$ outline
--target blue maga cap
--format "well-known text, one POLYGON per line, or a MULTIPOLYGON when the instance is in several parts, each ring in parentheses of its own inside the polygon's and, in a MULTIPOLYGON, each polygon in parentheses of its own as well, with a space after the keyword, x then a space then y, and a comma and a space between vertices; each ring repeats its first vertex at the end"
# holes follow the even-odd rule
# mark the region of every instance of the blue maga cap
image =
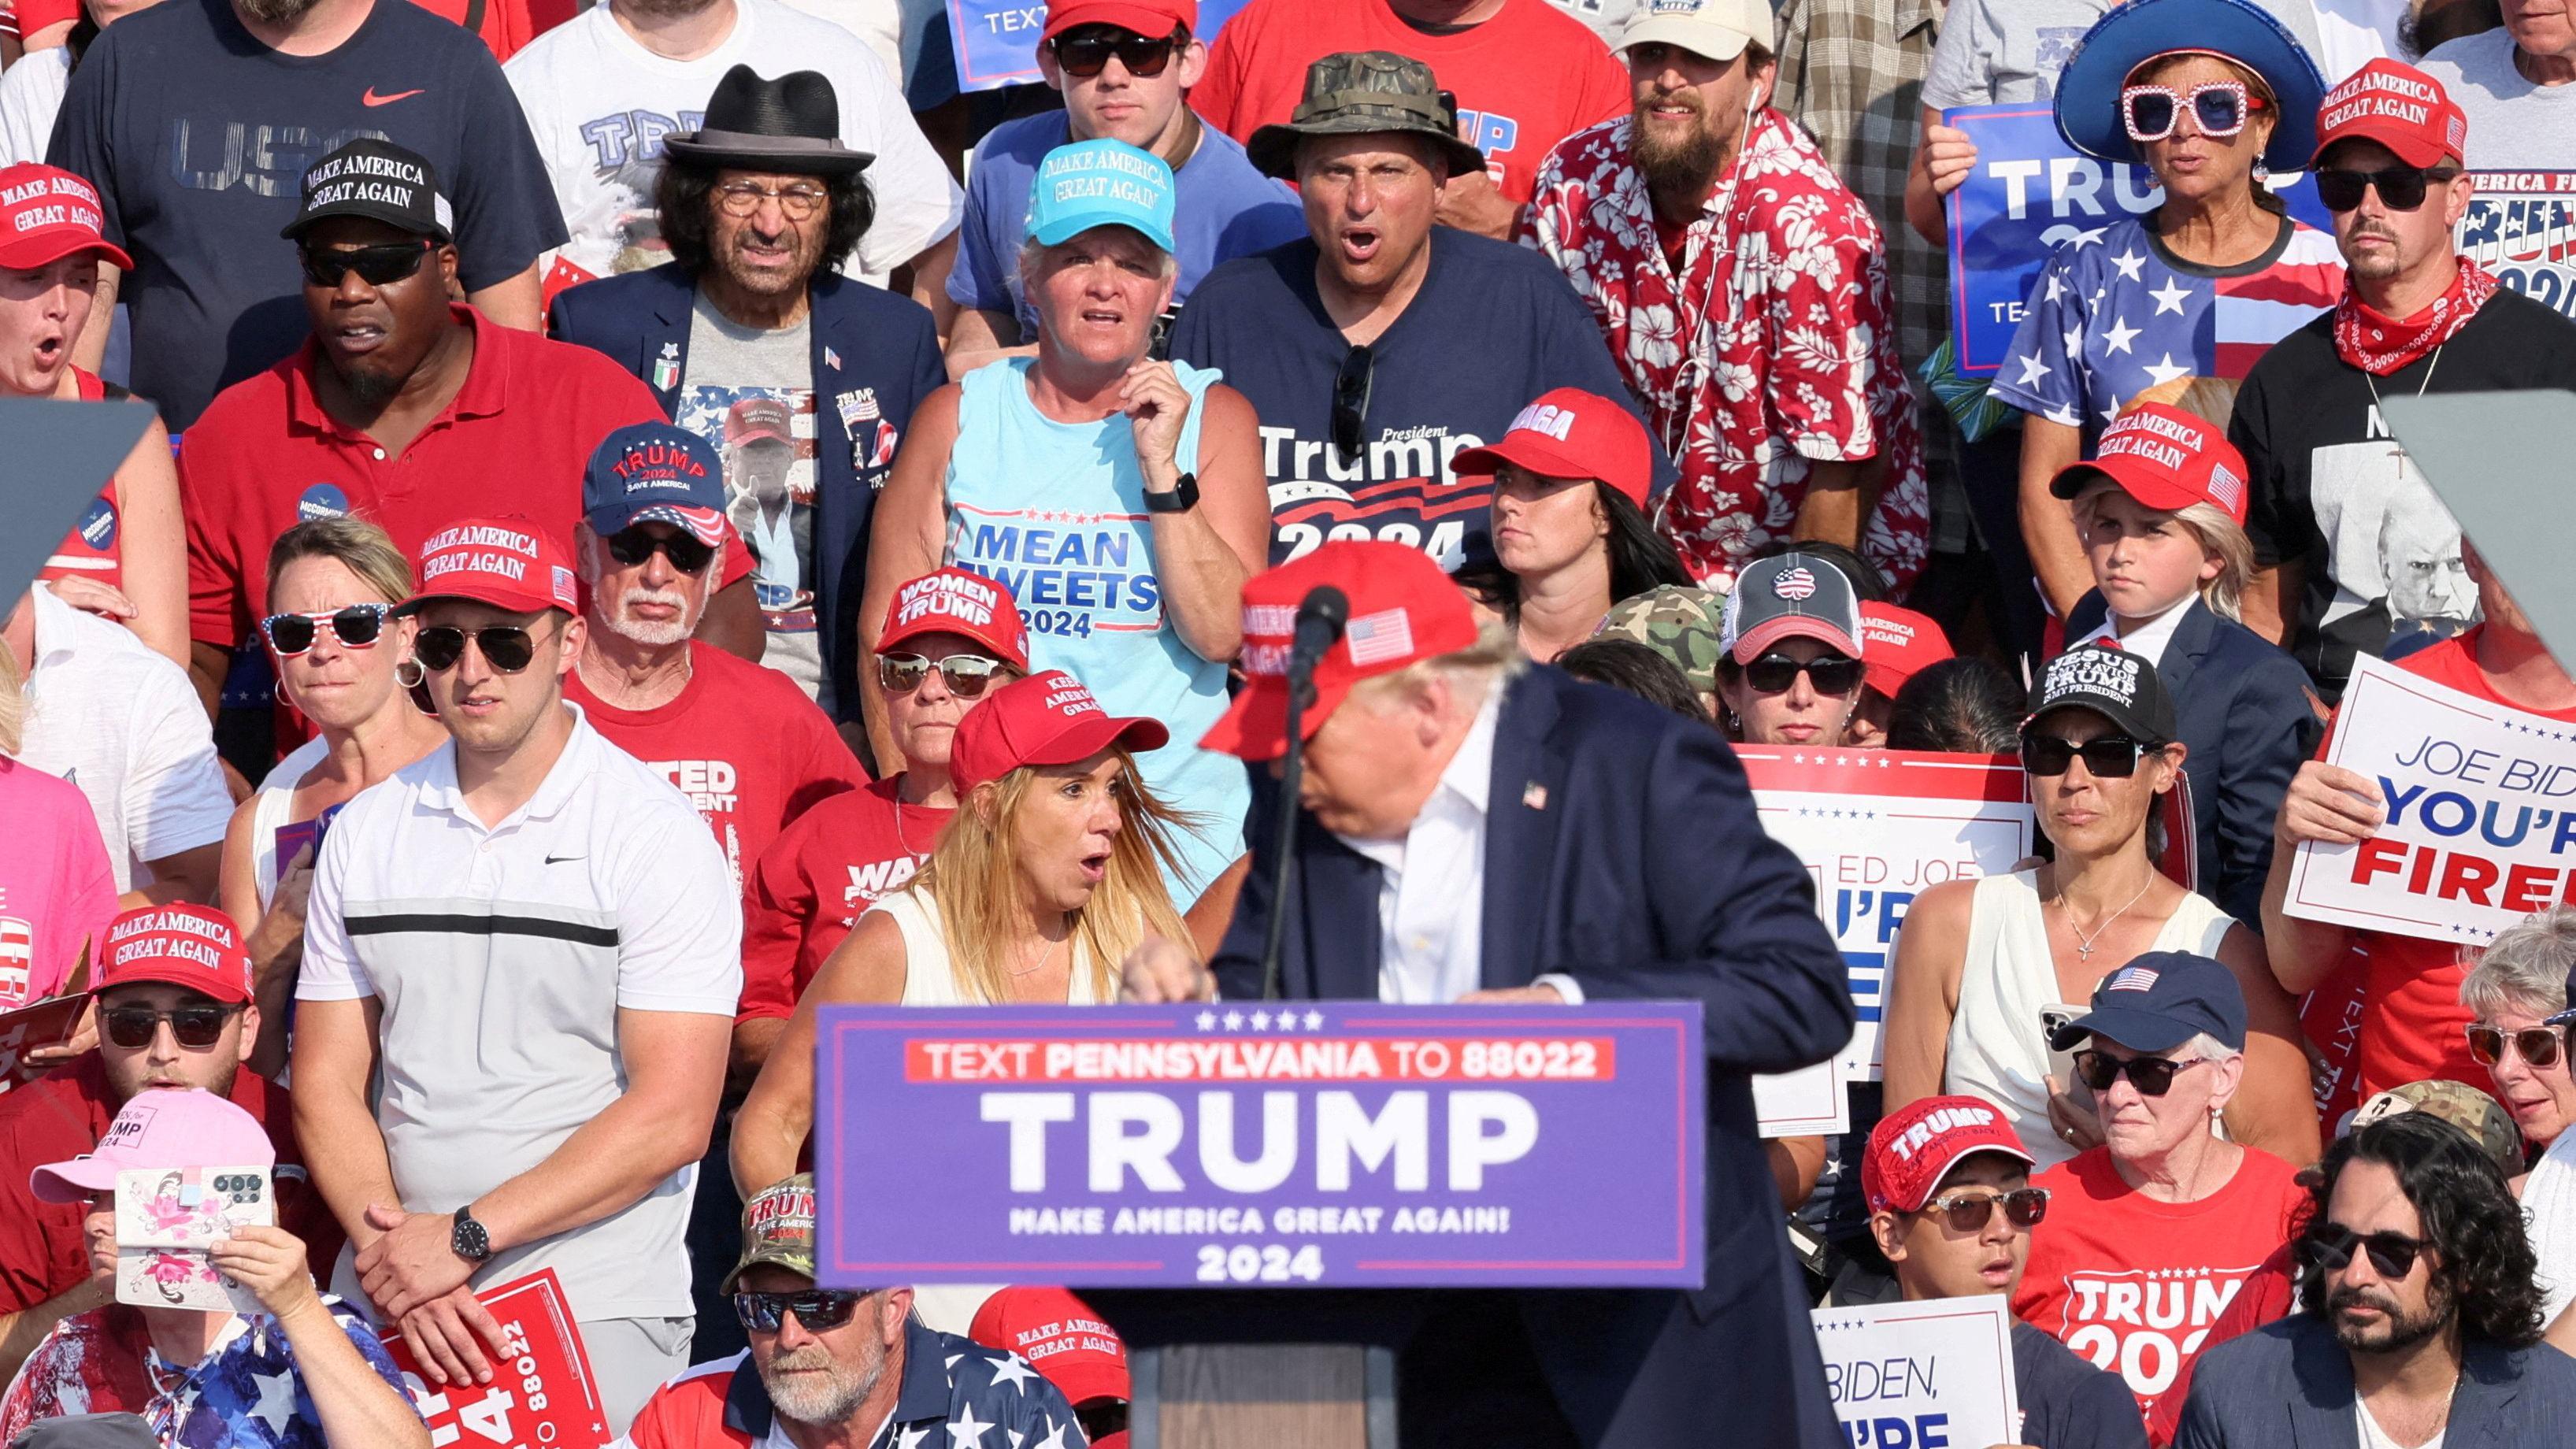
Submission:
POLYGON ((680 526, 711 545, 723 539, 726 497, 722 463, 712 446, 694 433, 667 423, 641 423, 613 430, 595 449, 585 469, 583 492, 584 517, 593 532, 604 538, 641 522, 660 521, 680 526))
POLYGON ((2165 951, 2141 954, 2105 977, 2096 987, 2088 1013, 2053 1032, 2049 1046, 2062 1051, 2088 1037, 2104 1038, 2136 1053, 2159 1053, 2177 1048, 2203 1032, 2232 1049, 2242 1050, 2246 1034, 2246 1009, 2241 990, 2228 967, 2209 957, 2187 952, 2165 951))
POLYGON ((2089 29, 2058 79, 2053 115, 2062 138, 2076 150, 2104 160, 2141 162, 2137 143, 2129 138, 2121 113, 2121 93, 2138 67, 2159 56, 2180 52, 2214 55, 2237 63, 2259 76, 2272 93, 2274 126, 2262 161, 2274 173, 2306 170, 2316 148, 2317 120, 2327 86, 2314 60, 2282 20, 2246 0, 2131 0, 2116 6, 2089 29))
POLYGON ((1052 150, 1042 159, 1034 181, 1027 223, 1030 238, 1052 247, 1101 224, 1130 227, 1166 253, 1174 251, 1175 181, 1170 167, 1160 158, 1122 142, 1104 139, 1066 145, 1052 150))

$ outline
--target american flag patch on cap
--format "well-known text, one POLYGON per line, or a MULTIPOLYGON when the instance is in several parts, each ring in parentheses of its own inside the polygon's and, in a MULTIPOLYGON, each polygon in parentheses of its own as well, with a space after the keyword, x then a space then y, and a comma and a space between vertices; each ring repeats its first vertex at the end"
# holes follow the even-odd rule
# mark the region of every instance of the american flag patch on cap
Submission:
POLYGON ((1351 661, 1354 666, 1363 667, 1409 657, 1413 652, 1412 631, 1403 608, 1394 608, 1350 619, 1345 635, 1351 661))
POLYGON ((2152 988, 2159 978, 2159 972, 2149 967, 2131 966, 2118 971, 2103 988, 2108 991, 2146 991, 2152 988))

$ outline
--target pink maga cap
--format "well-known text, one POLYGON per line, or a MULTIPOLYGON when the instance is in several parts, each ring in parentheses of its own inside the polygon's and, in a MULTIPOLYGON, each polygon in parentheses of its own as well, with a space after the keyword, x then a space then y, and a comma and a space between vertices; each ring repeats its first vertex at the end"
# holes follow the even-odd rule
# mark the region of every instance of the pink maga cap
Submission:
POLYGON ((116 1116, 92 1153, 38 1167, 30 1174, 30 1190, 40 1202, 79 1203, 93 1194, 112 1191, 120 1171, 245 1166, 273 1167, 277 1153, 265 1130, 247 1111, 227 1099, 200 1089, 151 1088, 136 1094, 116 1116))

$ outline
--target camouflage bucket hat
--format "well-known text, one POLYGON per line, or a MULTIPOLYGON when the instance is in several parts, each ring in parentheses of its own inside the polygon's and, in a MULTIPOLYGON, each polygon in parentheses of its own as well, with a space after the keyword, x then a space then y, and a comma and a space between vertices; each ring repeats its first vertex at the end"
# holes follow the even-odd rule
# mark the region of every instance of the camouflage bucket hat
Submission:
POLYGON ((741 1276, 756 1265, 776 1266, 811 1279, 814 1275, 816 1204, 813 1174, 802 1172, 756 1194, 745 1206, 741 1223, 742 1257, 723 1282, 722 1292, 733 1293, 741 1276))
POLYGON ((2428 1113, 2461 1129, 2496 1163, 2509 1180, 2525 1170, 2520 1132, 2506 1109, 2491 1096, 2465 1084, 2448 1080, 2424 1080, 2401 1085, 2373 1095, 2354 1115, 2352 1126, 2357 1128, 2382 1119, 2412 1111, 2428 1113))
POLYGON ((1428 136, 1440 144, 1451 176, 1485 170, 1483 154, 1458 138, 1455 103, 1443 97, 1430 66, 1420 61, 1385 51, 1335 53, 1317 60, 1308 68, 1304 95, 1287 122, 1256 129, 1245 150, 1261 172, 1282 179, 1293 179, 1298 142, 1302 136, 1403 132, 1428 136))
POLYGON ((1596 631, 1595 638, 1623 638, 1642 643, 1675 665, 1697 691, 1713 695, 1717 692, 1716 671, 1722 651, 1723 594, 1702 588, 1664 584, 1615 604, 1596 631))

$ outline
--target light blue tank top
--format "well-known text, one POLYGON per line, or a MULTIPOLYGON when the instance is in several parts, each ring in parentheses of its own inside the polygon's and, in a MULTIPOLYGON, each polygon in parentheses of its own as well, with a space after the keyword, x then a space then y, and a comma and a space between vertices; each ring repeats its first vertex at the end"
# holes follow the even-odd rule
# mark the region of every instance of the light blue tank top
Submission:
MULTIPOLYGON (((1027 373, 1035 359, 1014 357, 980 368, 962 380, 956 439, 946 475, 950 562, 1003 583, 1016 599, 1029 629, 1033 669, 1064 668, 1084 682, 1112 714, 1157 719, 1170 729, 1171 743, 1139 758, 1147 784, 1166 803, 1200 818, 1198 831, 1179 836, 1185 868, 1170 884, 1176 907, 1184 909, 1242 850, 1250 787, 1241 760, 1198 749, 1197 741, 1227 707, 1226 665, 1201 658, 1186 645, 1166 617, 1131 424, 1122 414, 1082 425, 1045 418, 1028 396, 1027 373)), ((1176 451, 1185 469, 1195 470, 1207 391, 1222 374, 1176 362, 1177 376, 1193 401, 1176 451)))

